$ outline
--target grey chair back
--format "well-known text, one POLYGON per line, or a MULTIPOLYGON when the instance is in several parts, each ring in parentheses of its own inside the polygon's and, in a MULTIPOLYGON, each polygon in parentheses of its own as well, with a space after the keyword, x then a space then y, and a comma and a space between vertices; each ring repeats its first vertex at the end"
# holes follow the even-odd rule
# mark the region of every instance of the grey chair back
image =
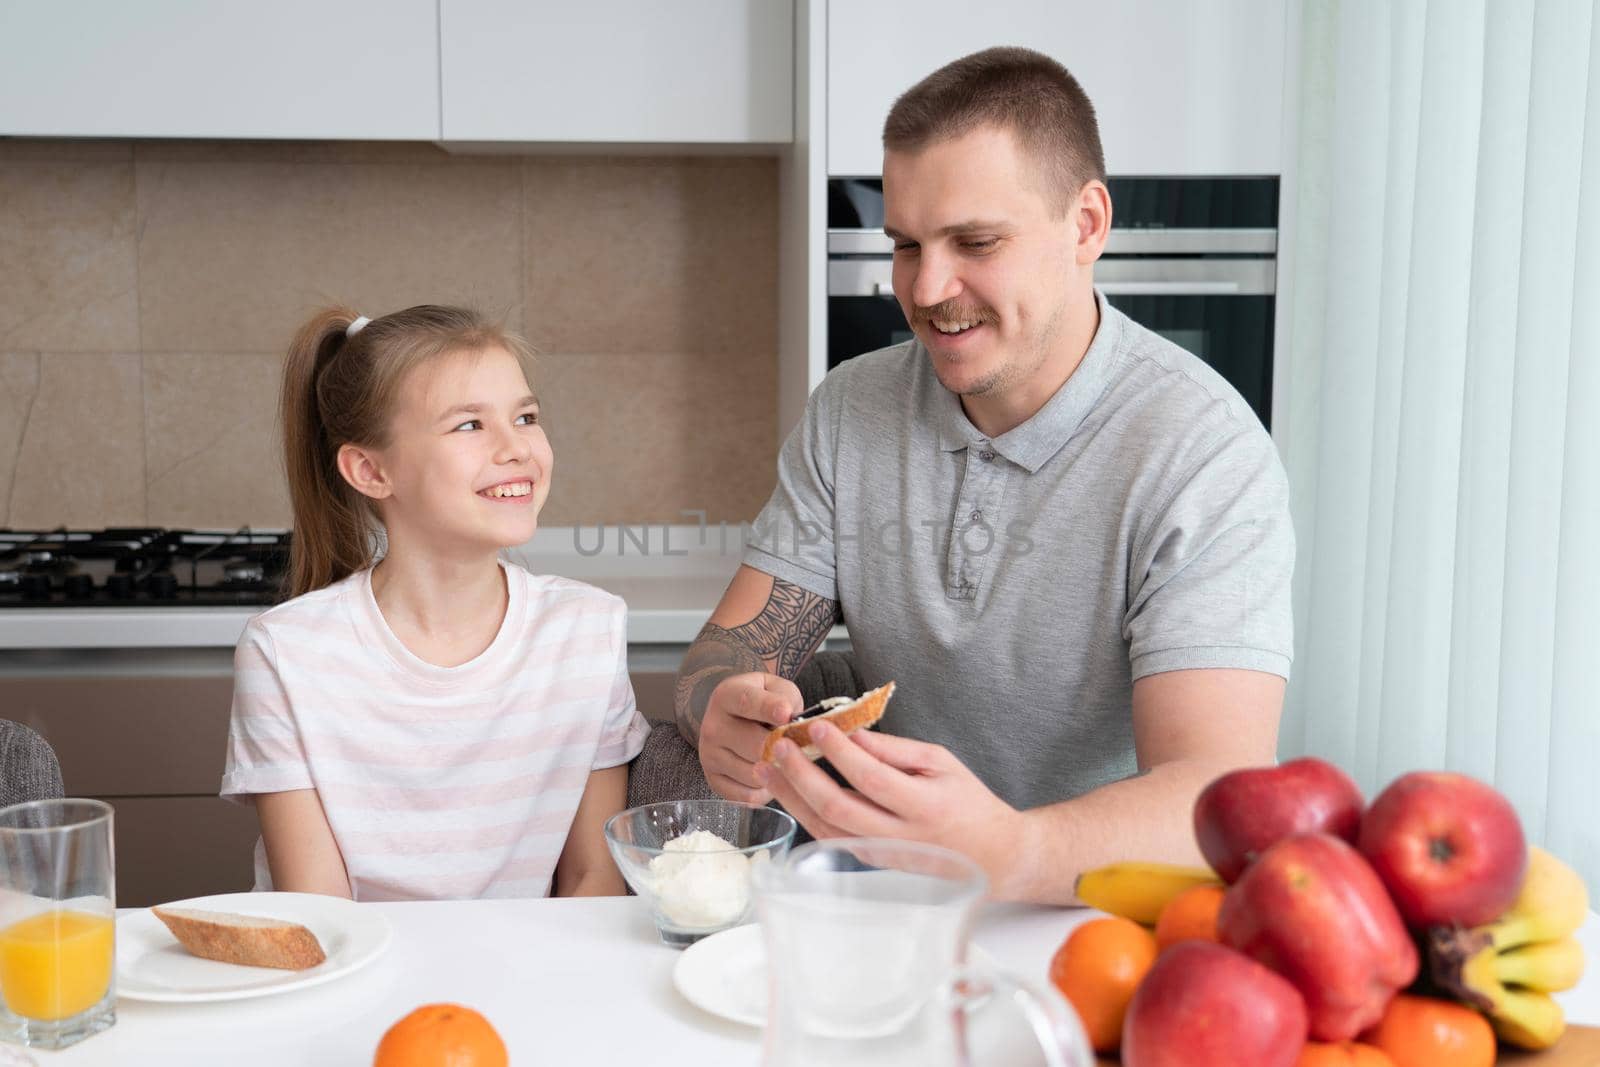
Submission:
POLYGON ((23 802, 63 797, 64 793, 63 781, 57 756, 47 741, 31 728, 13 721, 0 719, 0 807, 23 802))

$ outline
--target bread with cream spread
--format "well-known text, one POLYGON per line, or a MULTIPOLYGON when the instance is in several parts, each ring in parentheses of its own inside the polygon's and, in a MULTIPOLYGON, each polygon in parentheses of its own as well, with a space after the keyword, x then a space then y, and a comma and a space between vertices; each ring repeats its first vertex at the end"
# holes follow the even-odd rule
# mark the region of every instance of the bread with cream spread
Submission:
POLYGON ((814 761, 822 754, 810 740, 810 728, 817 723, 825 720, 845 734, 872 727, 882 718, 888 702, 894 691, 895 683, 891 681, 879 687, 818 714, 793 721, 770 731, 764 745, 761 758, 763 762, 771 761, 777 742, 786 737, 799 746, 803 754, 814 761))

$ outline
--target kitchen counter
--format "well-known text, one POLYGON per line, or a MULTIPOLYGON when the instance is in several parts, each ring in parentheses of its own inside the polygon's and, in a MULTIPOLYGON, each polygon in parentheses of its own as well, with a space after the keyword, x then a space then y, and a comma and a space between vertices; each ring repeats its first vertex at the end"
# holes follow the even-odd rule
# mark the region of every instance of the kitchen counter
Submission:
MULTIPOLYGON (((234 646, 248 620, 264 608, 173 607, 107 608, 8 608, 0 613, 0 649, 209 648, 234 646)), ((727 576, 642 575, 581 579, 622 597, 628 604, 628 636, 630 644, 688 644, 711 614, 727 585, 727 576)))
MULTIPOLYGON (((629 646, 649 645, 684 646, 691 642, 720 599, 739 564, 743 537, 737 526, 659 526, 559 527, 540 531, 530 543, 507 552, 507 557, 536 573, 560 575, 587 582, 622 597, 628 605, 629 646)), ((147 604, 122 608, 10 607, 0 610, 0 650, 232 648, 248 620, 264 608, 163 607, 147 604)), ((839 626, 829 637, 842 640, 845 631, 839 626)))

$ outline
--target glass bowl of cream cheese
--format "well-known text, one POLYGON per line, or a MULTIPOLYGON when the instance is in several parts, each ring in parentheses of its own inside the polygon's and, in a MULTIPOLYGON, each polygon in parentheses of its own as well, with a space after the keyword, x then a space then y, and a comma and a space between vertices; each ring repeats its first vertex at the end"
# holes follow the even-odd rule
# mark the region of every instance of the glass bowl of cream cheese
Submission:
POLYGON ((662 942, 682 948, 704 937, 754 919, 750 874, 756 865, 780 859, 790 847, 796 832, 796 820, 780 810, 721 800, 683 800, 651 804, 625 810, 608 819, 603 832, 615 862, 633 892, 648 903, 662 942))

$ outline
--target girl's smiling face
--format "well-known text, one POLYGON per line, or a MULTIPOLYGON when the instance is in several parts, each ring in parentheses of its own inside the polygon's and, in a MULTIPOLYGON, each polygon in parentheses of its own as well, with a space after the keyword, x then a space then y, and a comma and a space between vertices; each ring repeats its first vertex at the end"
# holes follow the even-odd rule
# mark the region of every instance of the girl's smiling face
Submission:
POLYGON ((355 487, 376 500, 391 543, 424 544, 447 554, 494 550, 527 542, 537 528, 537 516, 548 494, 554 455, 539 419, 539 406, 518 360, 502 348, 447 354, 410 374, 402 384, 386 445, 380 449, 345 447, 358 456, 340 456, 341 468, 355 487))

